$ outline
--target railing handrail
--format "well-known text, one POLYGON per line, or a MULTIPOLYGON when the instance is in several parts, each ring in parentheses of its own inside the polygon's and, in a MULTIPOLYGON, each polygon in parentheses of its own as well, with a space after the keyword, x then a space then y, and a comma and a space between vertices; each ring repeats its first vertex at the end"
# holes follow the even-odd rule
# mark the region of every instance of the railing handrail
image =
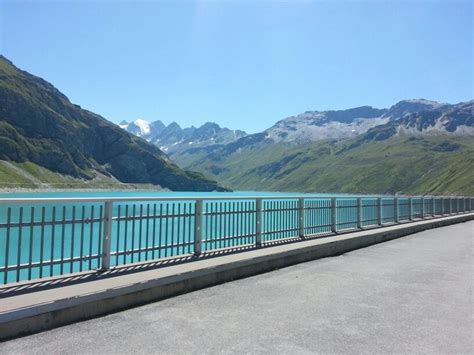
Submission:
POLYGON ((346 195, 335 196, 333 195, 303 195, 283 195, 279 196, 271 195, 266 196, 264 195, 235 196, 231 195, 225 196, 160 196, 112 197, 44 197, 20 198, 18 197, 0 198, 0 205, 9 204, 47 203, 63 203, 80 202, 84 203, 113 202, 168 201, 206 201, 229 200, 245 200, 266 199, 270 200, 281 199, 298 199, 302 198, 309 199, 330 199, 335 197, 338 199, 348 199, 365 198, 369 199, 384 198, 471 198, 471 196, 450 196, 428 195, 346 195))

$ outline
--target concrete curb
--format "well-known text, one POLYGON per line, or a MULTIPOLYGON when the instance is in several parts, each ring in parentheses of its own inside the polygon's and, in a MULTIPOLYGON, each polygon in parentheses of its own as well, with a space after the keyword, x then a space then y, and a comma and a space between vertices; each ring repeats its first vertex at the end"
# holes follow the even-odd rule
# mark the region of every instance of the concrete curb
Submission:
POLYGON ((301 242, 248 251, 243 253, 178 265, 134 274, 42 291, 0 300, 0 341, 38 332, 111 313, 234 280, 251 276, 296 264, 325 257, 340 255, 347 252, 429 229, 474 220, 474 213, 465 214, 384 227, 332 236, 327 238, 306 240, 301 242))

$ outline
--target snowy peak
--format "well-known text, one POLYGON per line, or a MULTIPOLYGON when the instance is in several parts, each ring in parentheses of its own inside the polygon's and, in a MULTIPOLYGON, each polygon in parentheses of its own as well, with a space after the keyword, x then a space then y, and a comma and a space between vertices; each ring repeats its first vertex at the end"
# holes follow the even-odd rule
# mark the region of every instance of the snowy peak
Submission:
POLYGON ((156 145, 162 150, 169 154, 172 154, 177 151, 181 152, 196 147, 205 147, 210 145, 230 143, 247 135, 244 131, 236 130, 231 130, 227 128, 222 128, 217 124, 212 122, 208 122, 197 128, 193 126, 184 128, 181 128, 179 124, 174 121, 167 126, 160 121, 156 121, 151 123, 142 119, 138 119, 130 123, 122 122, 118 125, 127 131, 148 141, 156 145))
POLYGON ((125 129, 131 133, 139 137, 143 137, 150 133, 150 122, 140 118, 139 118, 128 124, 127 123, 126 121, 122 121, 119 125, 120 127, 125 129))

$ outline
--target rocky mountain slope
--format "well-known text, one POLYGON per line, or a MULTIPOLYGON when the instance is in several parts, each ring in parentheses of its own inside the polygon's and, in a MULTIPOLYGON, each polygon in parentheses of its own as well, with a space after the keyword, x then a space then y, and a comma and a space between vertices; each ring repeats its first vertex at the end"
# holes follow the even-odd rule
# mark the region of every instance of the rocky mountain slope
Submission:
POLYGON ((335 117, 330 114, 305 114, 281 121, 270 129, 258 134, 249 135, 229 144, 195 148, 174 156, 179 165, 205 172, 227 186, 237 189, 321 192, 414 193, 474 193, 474 101, 454 105, 442 104, 422 99, 401 101, 388 109, 377 112, 368 107, 363 109, 373 113, 373 119, 365 116, 364 120, 375 120, 379 123, 355 136, 344 137, 325 139, 308 134, 311 124, 321 128, 328 123, 350 125, 360 120, 360 112, 353 115, 342 111, 335 117), (289 135, 271 135, 275 127, 289 135))
POLYGON ((167 126, 160 121, 149 122, 142 119, 138 119, 129 123, 124 121, 119 124, 120 127, 135 135, 140 137, 157 146, 163 151, 170 155, 183 152, 191 148, 210 146, 217 144, 227 144, 233 142, 247 135, 244 131, 236 130, 231 130, 227 128, 221 128, 218 124, 209 122, 199 127, 193 127, 181 128, 175 121, 167 126))
POLYGON ((389 118, 384 116, 387 110, 383 109, 381 110, 373 108, 369 106, 365 106, 347 110, 333 111, 310 111, 284 119, 278 122, 273 126, 265 131, 265 138, 277 142, 289 142, 297 144, 302 144, 317 141, 323 139, 339 139, 343 138, 354 137, 378 125, 389 122, 389 118))
POLYGON ((66 176, 83 181, 92 181, 99 176, 112 182, 153 184, 173 190, 199 190, 208 191, 221 189, 216 182, 207 179, 201 174, 183 170, 174 164, 155 146, 126 132, 98 115, 83 109, 79 106, 73 104, 51 84, 40 78, 18 69, 4 57, 0 55, 0 160, 10 162, 15 164, 3 164, 3 176, 7 179, 13 169, 20 169, 27 164, 61 176, 66 176))

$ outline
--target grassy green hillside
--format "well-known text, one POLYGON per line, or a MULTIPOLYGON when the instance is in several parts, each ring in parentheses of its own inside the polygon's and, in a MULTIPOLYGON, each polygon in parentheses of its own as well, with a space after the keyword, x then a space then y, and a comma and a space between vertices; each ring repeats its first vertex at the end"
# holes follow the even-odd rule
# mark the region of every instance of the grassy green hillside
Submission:
POLYGON ((128 184, 122 183, 110 177, 98 174, 91 179, 83 179, 57 173, 30 162, 22 162, 22 163, 0 160, 0 189, 6 190, 37 189, 145 189, 147 190, 152 189, 156 190, 157 187, 151 184, 128 184))
POLYGON ((206 178, 201 174, 183 170, 174 164, 155 146, 126 132, 104 118, 70 102, 63 94, 52 85, 44 80, 19 69, 4 57, 0 55, 0 159, 14 164, 3 168, 4 187, 32 180, 32 166, 48 183, 57 180, 94 182, 100 176, 105 177, 105 181, 116 181, 128 184, 150 184, 173 190, 210 191, 222 189, 215 182, 206 178))
POLYGON ((291 146, 279 144, 272 144, 256 148, 240 149, 227 156, 214 154, 211 160, 208 155, 179 157, 178 163, 187 168, 195 169, 205 173, 232 189, 288 191, 322 192, 381 193, 393 193, 398 192, 418 194, 427 193, 446 193, 474 195, 474 139, 470 137, 446 136, 396 136, 383 140, 371 140, 359 138, 337 142, 322 141, 307 145, 291 146))

